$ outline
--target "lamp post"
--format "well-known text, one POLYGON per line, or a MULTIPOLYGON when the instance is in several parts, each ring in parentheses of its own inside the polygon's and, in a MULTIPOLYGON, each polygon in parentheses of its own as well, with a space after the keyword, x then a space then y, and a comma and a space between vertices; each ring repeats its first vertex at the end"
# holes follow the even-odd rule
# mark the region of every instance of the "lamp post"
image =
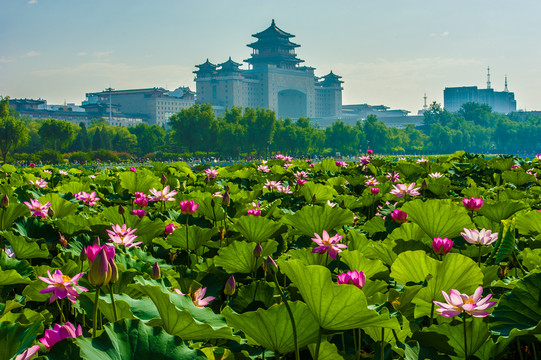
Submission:
POLYGON ((106 89, 105 90, 109 92, 109 123, 111 126, 112 116, 112 109, 111 98, 113 89, 110 87, 106 89))

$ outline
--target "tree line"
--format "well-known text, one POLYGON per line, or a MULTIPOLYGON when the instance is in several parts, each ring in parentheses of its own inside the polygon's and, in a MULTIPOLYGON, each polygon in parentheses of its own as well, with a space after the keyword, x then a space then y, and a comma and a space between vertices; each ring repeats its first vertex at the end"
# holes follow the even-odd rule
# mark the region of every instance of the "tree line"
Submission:
POLYGON ((369 148, 380 154, 449 153, 460 150, 482 153, 540 153, 541 117, 526 113, 514 113, 507 115, 493 113, 489 106, 472 103, 464 104, 458 112, 448 112, 435 102, 425 112, 423 126, 407 125, 403 128, 388 127, 374 115, 350 125, 339 119, 325 128, 314 127, 309 118, 302 117, 296 120, 276 118, 275 112, 267 109, 233 107, 226 110, 223 116, 216 116, 209 104, 195 105, 171 116, 167 130, 157 125, 140 124, 128 128, 109 125, 105 119, 94 119, 87 128, 84 123, 76 124, 57 119, 37 120, 21 116, 9 106, 9 98, 0 98, 0 152, 4 163, 11 154, 13 159, 17 159, 17 154, 33 154, 45 151, 72 155, 92 151, 109 150, 141 157, 147 157, 158 152, 174 157, 210 154, 226 157, 255 156, 268 156, 277 152, 293 155, 333 155, 338 152, 344 155, 355 155, 369 148))

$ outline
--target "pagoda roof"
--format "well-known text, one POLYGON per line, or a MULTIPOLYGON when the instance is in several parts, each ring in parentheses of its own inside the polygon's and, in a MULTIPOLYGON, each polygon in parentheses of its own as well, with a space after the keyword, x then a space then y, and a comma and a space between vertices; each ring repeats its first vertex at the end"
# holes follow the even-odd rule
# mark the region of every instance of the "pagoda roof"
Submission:
POLYGON ((271 25, 266 29, 258 33, 251 35, 254 37, 258 38, 258 39, 262 38, 277 37, 287 37, 285 38, 295 37, 295 35, 293 35, 282 30, 276 26, 275 21, 276 20, 272 19, 271 25))
POLYGON ((301 46, 297 44, 292 42, 287 39, 279 38, 270 38, 266 39, 259 39, 258 41, 248 44, 247 45, 247 46, 252 48, 257 49, 264 47, 268 47, 274 45, 276 45, 288 48, 294 48, 299 47, 301 46))
POLYGON ((323 80, 322 83, 343 83, 343 81, 339 80, 343 77, 333 73, 332 70, 331 70, 329 74, 325 75, 320 78, 321 79, 323 80))
POLYGON ((198 68, 201 70, 211 69, 213 70, 218 66, 216 65, 211 63, 207 57, 207 61, 199 65, 194 66, 198 68))
POLYGON ((249 59, 245 59, 244 61, 253 65, 254 64, 258 63, 271 64, 275 64, 280 62, 299 63, 304 62, 304 60, 294 57, 279 55, 272 55, 268 56, 253 56, 249 59))
POLYGON ((221 67, 221 70, 229 69, 234 68, 232 69, 237 69, 241 64, 234 61, 233 61, 230 56, 229 59, 225 62, 219 64, 217 65, 221 67))

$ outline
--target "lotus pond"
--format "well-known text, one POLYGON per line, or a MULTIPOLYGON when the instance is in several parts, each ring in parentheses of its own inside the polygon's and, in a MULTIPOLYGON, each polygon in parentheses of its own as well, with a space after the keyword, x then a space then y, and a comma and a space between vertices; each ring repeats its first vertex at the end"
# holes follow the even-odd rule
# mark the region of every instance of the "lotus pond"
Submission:
POLYGON ((0 167, 0 359, 244 359, 537 359, 541 332, 541 185, 536 176, 541 173, 541 160, 504 156, 489 158, 457 151, 454 155, 423 158, 390 158, 367 155, 352 163, 327 159, 317 163, 280 156, 266 162, 215 168, 193 168, 184 163, 152 163, 147 166, 60 170, 51 166, 19 168, 7 164, 0 167))

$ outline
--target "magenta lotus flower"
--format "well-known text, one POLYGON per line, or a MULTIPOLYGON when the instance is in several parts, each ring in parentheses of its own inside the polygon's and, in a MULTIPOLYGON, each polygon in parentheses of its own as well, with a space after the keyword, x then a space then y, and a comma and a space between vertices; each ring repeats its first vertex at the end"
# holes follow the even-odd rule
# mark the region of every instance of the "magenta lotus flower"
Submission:
POLYGON ((105 250, 107 261, 111 261, 114 259, 116 250, 115 251, 115 247, 109 244, 101 245, 95 244, 91 246, 87 246, 85 250, 86 257, 90 262, 90 263, 94 262, 95 259, 98 254, 102 249, 105 250))
POLYGON ((463 204, 469 212, 470 211, 476 211, 480 210, 483 205, 483 200, 482 198, 478 198, 472 197, 469 199, 465 198, 464 200, 463 198, 463 204))
POLYGON ((339 167, 347 167, 347 163, 344 161, 337 161, 339 160, 335 161, 335 165, 339 167))
POLYGON ((63 275, 61 271, 57 269, 52 276, 49 269, 47 270, 48 278, 44 277, 37 277, 41 280, 48 284, 48 287, 40 291, 40 293, 52 293, 49 303, 53 302, 57 299, 68 298, 72 303, 76 303, 76 298, 84 291, 88 291, 88 289, 77 285, 78 280, 83 276, 84 272, 79 273, 72 278, 66 275, 63 275))
POLYGON ((95 191, 91 193, 81 192, 80 192, 74 195, 75 198, 82 201, 85 205, 90 206, 96 205, 100 199, 101 198, 97 197, 97 193, 95 191))
POLYGON ((247 212, 248 215, 259 216, 261 215, 261 210, 259 209, 251 209, 247 210, 247 212))
POLYGON ((365 184, 366 187, 373 187, 379 184, 380 184, 374 176, 371 176, 366 179, 365 184))
POLYGON ((149 199, 147 195, 147 194, 139 192, 135 192, 135 197, 134 204, 135 204, 141 207, 145 207, 148 205, 149 199))
POLYGON ((206 287, 202 287, 204 288, 200 288, 193 293, 191 295, 193 303, 198 307, 204 307, 210 303, 211 301, 215 299, 216 298, 211 296, 207 297, 204 297, 206 292, 206 287))
POLYGON ((438 255, 444 255, 450 252, 451 249, 454 244, 454 241, 447 238, 443 238, 437 237, 433 239, 432 246, 435 254, 438 255))
POLYGON ((299 186, 304 186, 304 183, 308 182, 307 181, 306 179, 298 178, 296 180, 296 184, 299 186))
POLYGON ((306 179, 308 177, 308 173, 307 173, 304 171, 298 171, 294 173, 295 177, 299 179, 306 179))
POLYGON ((398 172, 392 171, 393 172, 388 172, 385 176, 389 181, 394 182, 398 182, 400 174, 398 172))
POLYGON ((207 177, 212 179, 216 178, 219 174, 217 170, 213 168, 209 168, 211 169, 205 169, 204 172, 207 177))
POLYGON ((131 166, 130 169, 130 171, 135 172, 137 172, 137 168, 133 166, 131 166))
POLYGON ((370 157, 371 156, 360 156, 359 158, 360 162, 362 165, 366 165, 370 163, 371 162, 370 157))
POLYGON ((269 167, 266 165, 260 165, 257 167, 257 171, 263 172, 267 173, 271 171, 269 167))
POLYGON ((292 166, 292 163, 284 163, 283 168, 286 169, 287 169, 292 166))
POLYGON ((48 182, 41 178, 35 181, 35 182, 31 180, 31 181, 28 182, 33 185, 34 185, 39 188, 46 188, 48 183, 48 182))
POLYGON ((126 223, 121 226, 117 224, 118 225, 112 225, 112 230, 106 230, 109 235, 110 240, 114 243, 118 245, 123 245, 127 248, 135 247, 139 247, 138 245, 142 244, 142 242, 133 242, 138 236, 133 234, 138 230, 136 229, 127 228, 126 223))
POLYGON ((48 214, 47 215, 48 210, 51 205, 51 203, 49 202, 43 205, 36 199, 30 199, 30 202, 24 202, 25 205, 27 205, 32 213, 31 217, 32 216, 47 218, 48 214))
POLYGON ((497 303, 489 300, 492 296, 492 293, 481 299, 483 291, 482 286, 479 286, 471 297, 462 293, 452 288, 447 295, 442 289, 442 293, 447 303, 445 303, 434 301, 432 302, 442 308, 436 309, 443 317, 454 317, 459 315, 464 312, 475 317, 485 317, 489 315, 489 312, 485 310, 493 306, 497 303))
POLYGON ((194 203, 193 199, 189 201, 185 200, 186 201, 180 201, 181 213, 185 215, 193 215, 196 211, 199 205, 199 204, 194 203))
POLYGON ((175 201, 174 197, 177 193, 175 190, 169 191, 169 186, 165 186, 163 190, 161 191, 157 190, 154 188, 150 190, 149 190, 153 196, 152 196, 148 199, 151 201, 175 201))
POLYGON ((368 149, 367 152, 367 154, 372 155, 373 154, 373 150, 372 149, 368 149))
POLYGON ((227 281, 224 288, 224 294, 227 296, 231 296, 235 293, 236 289, 236 283, 235 279, 233 275, 231 275, 229 279, 227 281))
POLYGON ((371 187, 370 190, 371 194, 375 196, 375 195, 379 194, 380 190, 379 188, 371 187))
POLYGON ((311 239, 319 245, 319 246, 312 250, 312 253, 323 253, 327 252, 332 259, 336 259, 337 255, 343 250, 341 249, 347 248, 347 245, 341 244, 337 244, 343 237, 337 234, 332 237, 330 237, 327 231, 323 229, 322 237, 318 234, 314 232, 315 238, 311 239))
POLYGON ((350 284, 355 286, 361 289, 363 288, 366 282, 366 277, 363 271, 360 271, 354 270, 352 271, 348 271, 344 273, 339 274, 337 279, 337 283, 340 284, 350 284))
POLYGON ((29 167, 34 168, 36 166, 35 163, 29 163, 29 167))
POLYGON ((498 237, 498 233, 494 233, 490 230, 483 229, 480 231, 476 229, 468 229, 464 228, 464 232, 461 234, 466 241, 471 244, 484 245, 489 245, 496 241, 498 237))
POLYGON ((279 186, 277 189, 278 192, 287 194, 291 194, 294 192, 290 189, 289 185, 285 186, 279 186))
POLYGON ((166 236, 171 234, 179 227, 172 224, 167 224, 165 228, 165 232, 166 236))
POLYGON ((145 210, 141 209, 133 209, 132 212, 132 214, 137 216, 141 219, 142 218, 146 215, 147 215, 147 212, 145 210))
POLYGON ((52 346, 58 342, 67 338, 74 338, 82 336, 82 329, 80 324, 76 329, 74 325, 67 321, 64 325, 55 324, 53 329, 49 329, 45 330, 44 337, 38 340, 49 350, 52 346))
POLYGON ((40 346, 38 345, 33 345, 20 354, 15 357, 15 360, 28 360, 34 357, 38 352, 40 348, 40 346))
POLYGON ((407 213, 406 213, 400 209, 395 209, 390 213, 391 217, 394 221, 398 223, 402 223, 407 222, 407 213))
POLYGON ((390 194, 394 195, 400 198, 400 197, 404 197, 405 195, 416 196, 421 194, 417 191, 418 189, 419 191, 420 187, 415 188, 416 183, 411 183, 409 186, 405 184, 401 184, 393 185, 393 189, 390 192, 390 194))
POLYGON ((309 164, 309 167, 312 168, 317 164, 313 162, 309 164))

